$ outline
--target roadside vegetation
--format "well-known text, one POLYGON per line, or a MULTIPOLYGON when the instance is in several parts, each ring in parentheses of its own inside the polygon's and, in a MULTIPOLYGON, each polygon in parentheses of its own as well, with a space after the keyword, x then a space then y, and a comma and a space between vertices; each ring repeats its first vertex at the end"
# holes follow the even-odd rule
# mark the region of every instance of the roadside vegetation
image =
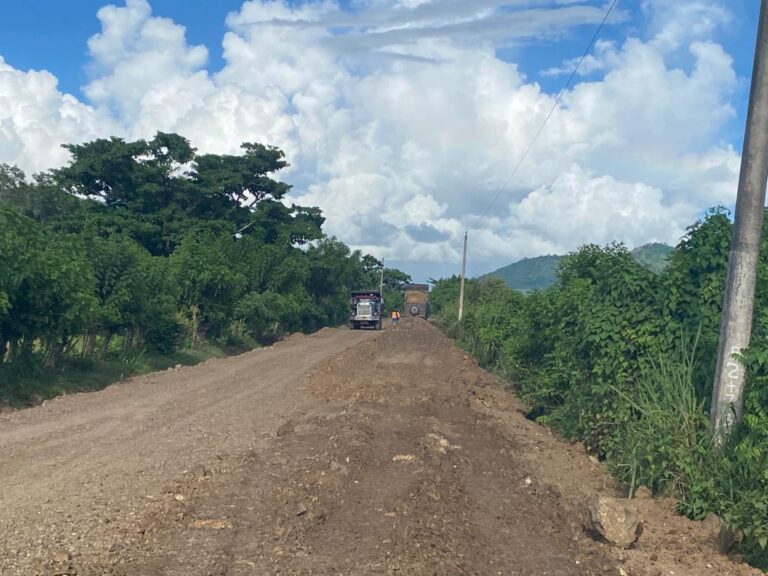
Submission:
MULTIPOLYGON (((347 321, 350 289, 378 287, 380 262, 322 233, 323 216, 317 208, 288 205, 282 201, 291 186, 274 178, 287 165, 279 148, 243 143, 241 155, 200 154, 181 135, 158 133, 153 140, 130 142, 115 138, 67 146, 73 158, 67 167, 28 177, 16 167, 0 164, 0 404, 26 405, 65 391, 98 388, 120 378, 158 368, 189 363, 275 341, 290 331, 310 332, 347 321)), ((392 269, 385 274, 386 296, 393 303, 409 276, 392 269)))
POLYGON ((606 461, 613 474, 633 492, 641 486, 676 497, 680 513, 699 520, 712 511, 745 537, 738 550, 757 566, 768 568, 768 308, 768 234, 764 235, 751 348, 741 358, 749 369, 743 421, 720 449, 710 443, 708 416, 732 223, 723 209, 714 209, 692 227, 668 258, 668 264, 659 274, 638 263, 622 245, 585 246, 562 259, 554 286, 527 295, 510 289, 500 279, 468 280, 464 322, 456 322, 459 278, 436 280, 430 301, 443 328, 482 364, 510 380, 530 408, 530 417, 553 427, 568 438, 583 442, 590 451, 606 461))

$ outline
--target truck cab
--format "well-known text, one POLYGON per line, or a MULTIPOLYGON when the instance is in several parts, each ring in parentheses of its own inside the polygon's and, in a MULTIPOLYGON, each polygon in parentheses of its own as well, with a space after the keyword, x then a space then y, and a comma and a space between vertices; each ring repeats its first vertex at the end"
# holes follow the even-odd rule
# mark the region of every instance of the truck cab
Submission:
POLYGON ((350 325, 350 329, 359 329, 364 327, 381 330, 383 325, 382 315, 383 309, 383 301, 381 292, 370 290, 359 290, 351 292, 350 297, 351 310, 350 325))

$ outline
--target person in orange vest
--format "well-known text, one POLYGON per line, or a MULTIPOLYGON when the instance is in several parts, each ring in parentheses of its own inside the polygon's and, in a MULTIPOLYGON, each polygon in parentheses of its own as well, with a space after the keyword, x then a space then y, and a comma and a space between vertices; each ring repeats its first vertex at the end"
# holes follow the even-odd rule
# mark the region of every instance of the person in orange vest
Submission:
POLYGON ((398 310, 393 310, 391 313, 391 318, 392 324, 396 324, 399 322, 400 318, 400 314, 398 310))

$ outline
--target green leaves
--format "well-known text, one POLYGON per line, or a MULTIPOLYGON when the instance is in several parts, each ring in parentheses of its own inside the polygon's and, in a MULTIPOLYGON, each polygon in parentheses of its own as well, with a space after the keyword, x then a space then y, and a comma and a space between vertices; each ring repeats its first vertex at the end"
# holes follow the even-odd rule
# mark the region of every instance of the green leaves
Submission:
MULTIPOLYGON (((103 356, 172 352, 183 342, 197 345, 203 338, 238 347, 271 341, 289 331, 310 331, 347 321, 350 289, 378 287, 380 262, 322 234, 323 217, 319 208, 287 205, 282 200, 291 187, 273 176, 288 165, 281 149, 256 143, 243 143, 241 155, 201 154, 181 135, 158 132, 153 139, 128 142, 119 137, 66 146, 73 158, 68 166, 29 180, 20 169, 0 164, 0 365, 13 372, 18 357, 52 366, 64 358, 103 356)), ((384 299, 394 304, 408 276, 396 270, 386 270, 384 299)))
POLYGON ((65 146, 74 157, 70 165, 54 172, 53 177, 60 187, 79 196, 99 201, 83 203, 89 213, 85 224, 100 235, 118 233, 130 236, 154 255, 169 255, 189 232, 197 228, 232 233, 244 228, 244 234, 256 234, 269 243, 289 239, 296 244, 319 238, 322 218, 316 209, 296 207, 289 208, 278 202, 290 188, 288 184, 272 179, 272 174, 287 166, 283 152, 276 148, 250 143, 243 144, 244 155, 199 155, 186 139, 178 135, 158 132, 153 140, 128 142, 118 138, 102 139, 83 144, 65 146))
POLYGON ((637 263, 622 245, 585 246, 562 259, 555 286, 526 296, 479 281, 468 281, 464 322, 456 323, 459 277, 436 281, 431 299, 444 329, 485 366, 507 376, 531 407, 530 416, 556 428, 567 437, 579 439, 591 450, 605 458, 614 474, 632 490, 642 485, 678 498, 678 510, 695 519, 714 511, 746 536, 740 551, 761 566, 768 567, 768 321, 768 229, 764 234, 758 279, 752 345, 744 355, 748 375, 743 421, 730 435, 722 451, 710 447, 708 414, 732 224, 726 211, 716 207, 691 227, 669 258, 669 264, 658 274, 637 263))

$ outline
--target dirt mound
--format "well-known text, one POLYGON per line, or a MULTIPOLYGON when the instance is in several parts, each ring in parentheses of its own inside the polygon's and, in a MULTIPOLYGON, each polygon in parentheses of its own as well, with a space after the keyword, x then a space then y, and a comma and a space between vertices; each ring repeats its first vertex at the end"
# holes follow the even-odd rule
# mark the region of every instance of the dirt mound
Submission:
POLYGON ((320 412, 289 420, 264 449, 247 456, 229 479, 221 478, 218 487, 187 501, 185 516, 173 519, 150 546, 153 560, 125 565, 122 574, 151 573, 163 566, 165 574, 183 574, 194 566, 206 573, 249 574, 368 574, 441 575, 478 574, 586 576, 611 573, 615 563, 598 544, 583 535, 580 526, 562 505, 558 489, 532 477, 532 467, 519 457, 517 445, 501 434, 493 421, 471 407, 478 381, 492 381, 427 323, 416 323, 386 331, 374 341, 365 342, 321 365, 309 380, 308 389, 325 403, 320 412), (193 526, 202 519, 223 527, 202 541, 193 526), (183 563, 179 564, 179 549, 185 550, 183 563))
POLYGON ((456 402, 458 397, 466 401, 466 386, 493 384, 497 382, 495 378, 483 371, 448 339, 431 325, 421 320, 409 320, 387 328, 379 338, 362 343, 349 353, 337 355, 324 363, 310 378, 309 391, 317 397, 327 402, 340 402, 351 403, 362 401, 402 403, 406 404, 438 399, 442 402, 456 402))

